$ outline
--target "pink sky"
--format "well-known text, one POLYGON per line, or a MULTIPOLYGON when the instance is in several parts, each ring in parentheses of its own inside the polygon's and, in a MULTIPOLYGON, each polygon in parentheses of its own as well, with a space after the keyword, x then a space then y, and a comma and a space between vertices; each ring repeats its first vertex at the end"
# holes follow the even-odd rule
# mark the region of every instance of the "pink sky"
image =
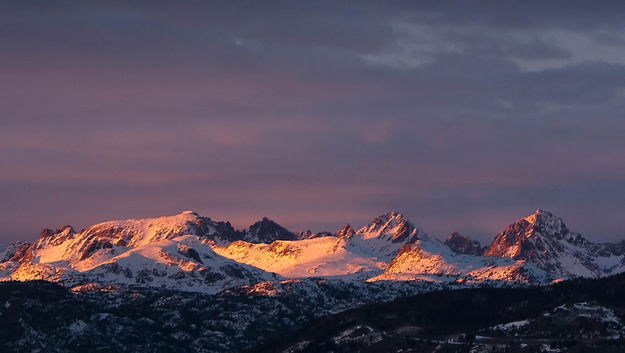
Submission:
POLYGON ((244 227, 265 215, 293 230, 334 231, 347 221, 357 227, 390 210, 400 210, 427 232, 443 237, 456 230, 486 242, 511 222, 543 207, 562 217, 570 228, 596 240, 624 239, 622 215, 625 210, 625 95, 625 25, 621 9, 585 9, 583 5, 547 8, 521 4, 512 14, 491 13, 487 7, 469 13, 457 7, 409 8, 363 5, 356 11, 333 3, 301 4, 286 3, 275 9, 151 3, 132 7, 114 1, 103 5, 72 3, 35 8, 14 1, 0 4, 0 166, 0 241, 36 238, 40 229, 68 223, 79 228, 98 221, 166 215, 188 209, 244 227))

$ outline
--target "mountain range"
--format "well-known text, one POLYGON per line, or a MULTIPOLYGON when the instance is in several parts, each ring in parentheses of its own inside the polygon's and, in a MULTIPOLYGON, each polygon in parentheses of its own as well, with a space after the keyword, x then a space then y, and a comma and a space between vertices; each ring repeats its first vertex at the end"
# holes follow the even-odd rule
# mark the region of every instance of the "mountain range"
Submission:
POLYGON ((43 230, 39 239, 33 243, 19 242, 6 247, 0 254, 0 280, 48 280, 72 287, 92 283, 103 285, 119 284, 174 289, 194 292, 217 293, 230 288, 267 282, 319 278, 357 283, 388 281, 415 286, 426 282, 465 286, 545 284, 575 277, 600 277, 625 271, 625 241, 614 244, 595 243, 568 229, 562 219, 547 211, 539 209, 529 216, 517 220, 497 235, 489 246, 483 247, 477 242, 457 233, 451 234, 447 240, 441 241, 423 231, 398 212, 388 212, 357 230, 346 224, 334 233, 291 232, 268 218, 263 218, 245 230, 235 230, 229 222, 215 221, 189 210, 173 216, 144 219, 111 221, 96 224, 78 232, 69 226, 43 230))

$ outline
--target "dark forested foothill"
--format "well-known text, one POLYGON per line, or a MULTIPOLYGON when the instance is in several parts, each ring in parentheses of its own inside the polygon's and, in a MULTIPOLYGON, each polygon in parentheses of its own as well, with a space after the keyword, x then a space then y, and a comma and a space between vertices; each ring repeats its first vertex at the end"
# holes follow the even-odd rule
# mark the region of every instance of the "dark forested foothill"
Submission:
POLYGON ((625 316, 625 275, 621 274, 602 279, 577 279, 543 287, 521 288, 481 288, 433 292, 400 299, 387 303, 372 304, 315 320, 292 335, 252 350, 257 353, 266 352, 458 352, 625 352, 625 332, 623 324, 625 316))
POLYGON ((314 284, 291 282, 277 295, 254 294, 244 287, 214 295, 136 287, 107 286, 72 290, 46 281, 0 282, 0 352, 84 352, 284 352, 501 352, 521 352, 544 351, 548 347, 553 352, 625 352, 623 318, 625 314, 625 274, 600 279, 576 279, 544 287, 518 288, 481 288, 434 291, 389 302, 381 302, 314 319, 342 305, 354 307, 358 296, 375 296, 374 292, 359 292, 357 287, 334 287, 323 281, 314 284))

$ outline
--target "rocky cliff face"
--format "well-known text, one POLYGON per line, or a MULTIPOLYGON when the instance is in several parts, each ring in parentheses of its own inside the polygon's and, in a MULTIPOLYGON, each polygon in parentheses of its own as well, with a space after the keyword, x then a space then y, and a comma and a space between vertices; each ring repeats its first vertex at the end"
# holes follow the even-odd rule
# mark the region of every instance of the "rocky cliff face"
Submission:
POLYGON ((334 235, 335 236, 339 238, 350 238, 354 236, 355 232, 353 228, 348 224, 345 224, 344 226, 337 231, 334 235))
POLYGON ((387 240, 393 243, 404 243, 413 241, 417 239, 420 231, 401 213, 393 211, 375 218, 370 224, 360 229, 357 233, 362 235, 366 238, 377 238, 383 240, 387 240))
POLYGON ((480 244, 478 241, 473 240, 466 236, 461 235, 457 232, 453 232, 445 241, 444 244, 446 245, 455 252, 459 254, 464 254, 477 256, 482 255, 485 249, 480 244))
POLYGON ((584 276, 589 277, 596 277, 623 271, 625 263, 622 250, 617 244, 600 244, 591 242, 578 233, 571 231, 565 224, 562 219, 545 210, 539 209, 531 215, 518 220, 498 234, 483 255, 525 260, 548 272, 566 277, 584 276))
POLYGON ((294 233, 281 226, 275 222, 265 217, 264 218, 251 225, 241 239, 252 243, 270 243, 277 240, 297 240, 298 236, 294 233))

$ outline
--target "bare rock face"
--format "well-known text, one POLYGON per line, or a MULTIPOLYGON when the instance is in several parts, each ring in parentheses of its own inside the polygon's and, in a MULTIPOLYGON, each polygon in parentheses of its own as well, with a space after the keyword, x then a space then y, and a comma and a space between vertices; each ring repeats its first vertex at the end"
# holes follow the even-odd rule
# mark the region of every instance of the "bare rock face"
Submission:
POLYGON ((300 239, 312 239, 329 236, 332 236, 333 234, 329 232, 321 232, 315 233, 311 230, 307 230, 297 233, 297 238, 300 239))
POLYGON ((518 220, 499 233, 484 253, 484 256, 506 257, 514 259, 525 260, 548 272, 567 277, 585 276, 590 277, 597 277, 622 271, 623 267, 621 248, 616 244, 601 244, 590 242, 581 235, 568 229, 562 219, 545 210, 539 209, 531 215, 518 220))
MULTIPOLYGON (((507 227, 504 231, 497 235, 489 247, 483 255, 488 256, 508 257, 516 259, 530 259, 547 250, 545 242, 556 242, 565 238, 570 232, 562 220, 554 216, 549 212, 538 209, 535 213, 525 218, 518 220, 507 227)), ((549 250, 562 251, 561 245, 554 243, 557 247, 549 250)), ((572 238, 577 239, 577 234, 572 238)))
POLYGON ((348 224, 346 224, 334 234, 336 235, 334 236, 341 238, 352 238, 355 233, 354 229, 348 224))
POLYGON ((396 211, 392 211, 376 218, 368 225, 360 229, 357 233, 365 235, 367 237, 377 237, 384 240, 388 240, 394 243, 402 243, 411 242, 418 239, 419 231, 404 215, 396 211))
POLYGON ((265 217, 264 218, 251 225, 244 235, 242 240, 253 243, 271 243, 277 240, 297 240, 298 236, 294 233, 281 226, 272 220, 265 217))
POLYGON ((6 252, 3 261, 20 261, 24 260, 28 261, 28 260, 32 259, 32 252, 31 250, 32 244, 24 242, 19 242, 14 245, 12 249, 7 249, 10 250, 6 252))
POLYGON ((444 244, 446 245, 456 253, 460 254, 464 254, 477 256, 481 255, 484 251, 484 249, 478 241, 470 239, 469 237, 461 235, 457 232, 453 232, 445 241, 444 244))

